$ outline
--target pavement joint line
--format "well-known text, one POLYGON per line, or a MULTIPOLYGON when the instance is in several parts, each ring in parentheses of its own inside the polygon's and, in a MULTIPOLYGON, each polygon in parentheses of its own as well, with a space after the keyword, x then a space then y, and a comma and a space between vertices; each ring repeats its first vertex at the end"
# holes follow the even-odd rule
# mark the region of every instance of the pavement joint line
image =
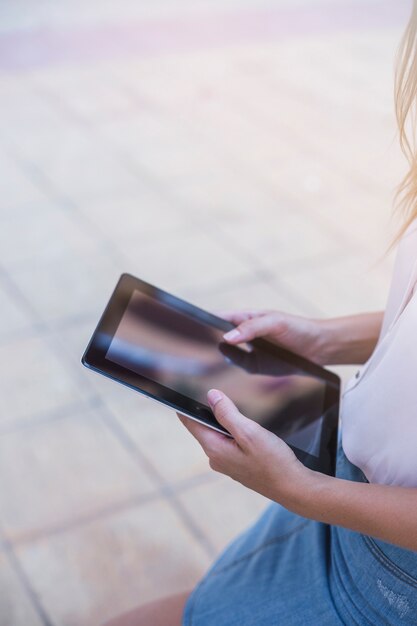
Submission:
POLYGON ((323 316, 323 311, 318 307, 316 303, 312 302, 308 299, 304 298, 302 292, 294 289, 289 284, 281 282, 278 276, 271 279, 267 279, 266 281, 272 289, 278 293, 282 294, 296 306, 301 308, 301 313, 308 310, 310 315, 323 316))
POLYGON ((81 353, 80 356, 79 366, 75 367, 67 351, 60 335, 51 333, 45 336, 44 340, 46 344, 55 355, 62 363, 63 367, 66 371, 70 380, 74 381, 82 390, 84 390, 88 397, 90 393, 95 397, 96 393, 92 383, 90 383, 85 375, 85 371, 81 366, 81 353), (63 359, 62 356, 64 352, 67 358, 63 359))
POLYGON ((76 315, 66 316, 51 321, 49 325, 51 332, 56 332, 65 331, 73 328, 81 324, 91 324, 92 332, 97 324, 97 319, 95 315, 91 312, 87 312, 76 315))
POLYGON ((225 278, 224 280, 202 285, 198 284, 191 286, 184 290, 185 298, 191 300, 199 296, 208 296, 214 294, 220 293, 252 283, 256 277, 256 270, 252 273, 243 273, 241 276, 232 278, 225 278))
MULTIPOLYGON (((120 263, 123 261, 123 264, 128 265, 128 262, 123 253, 120 253, 109 241, 101 239, 100 242, 103 247, 103 251, 110 253, 112 257, 120 263)), ((63 194, 57 193, 58 204, 61 205, 63 201, 75 211, 77 215, 83 217, 93 232, 96 227, 86 217, 83 212, 78 210, 77 205, 71 199, 64 196, 63 194)), ((255 267, 258 263, 251 253, 233 242, 233 248, 242 259, 242 261, 247 262, 255 267)), ((178 207, 181 212, 194 221, 195 225, 201 227, 201 219, 193 214, 192 208, 182 204, 178 207)), ((153 190, 161 196, 169 201, 176 200, 178 203, 178 199, 173 198, 171 193, 162 192, 159 184, 155 182, 153 177, 153 190)), ((41 324, 45 324, 45 330, 50 327, 45 323, 41 316, 38 316, 41 324)), ((39 175, 42 176, 42 171, 39 169, 39 175)), ((225 238, 229 245, 231 241, 225 238)), ((135 169, 135 175, 138 176, 137 172, 135 169)))
POLYGON ((123 427, 114 415, 112 411, 100 397, 98 400, 98 407, 100 410, 100 417, 103 423, 112 434, 115 439, 141 468, 155 484, 162 488, 163 487, 168 488, 168 485, 164 478, 153 464, 148 458, 140 449, 123 427))
POLYGON ((123 512, 163 499, 164 501, 167 497, 164 489, 159 489, 139 496, 128 498, 122 501, 112 503, 89 513, 83 514, 63 522, 24 532, 14 538, 9 538, 8 541, 16 547, 22 547, 28 545, 32 545, 40 541, 48 540, 51 537, 71 532, 77 529, 104 519, 118 515, 123 512))
POLYGON ((189 514, 181 502, 173 494, 168 501, 172 508, 185 526, 204 550, 209 558, 213 558, 216 556, 217 552, 212 542, 200 526, 189 514))
POLYGON ((75 119, 79 122, 77 123, 82 123, 82 118, 79 117, 81 116, 76 116, 76 117, 75 119))
POLYGON ((2 551, 6 556, 11 567, 19 581, 25 594, 28 598, 32 607, 44 626, 54 626, 54 622, 49 615, 40 598, 33 586, 30 578, 26 573, 20 562, 12 544, 0 530, 1 537, 2 551))
POLYGON ((42 194, 44 194, 46 200, 52 201, 56 201, 56 193, 53 185, 40 167, 35 162, 28 158, 19 154, 19 148, 15 144, 12 148, 9 144, 8 148, 5 152, 28 178, 42 194))
MULTIPOLYGON (((323 252, 318 252, 292 261, 287 263, 283 263, 280 267, 280 273, 287 276, 308 270, 316 268, 319 270, 325 265, 330 265, 333 263, 341 262, 346 258, 346 254, 340 251, 338 252, 329 252, 328 250, 323 252)), ((355 254, 355 251, 349 250, 349 252, 355 254)), ((271 279, 276 278, 273 275, 271 279)))
POLYGON ((76 413, 84 412, 96 408, 96 402, 93 396, 81 401, 67 404, 57 408, 39 413, 32 414, 30 418, 23 418, 15 419, 10 426, 0 426, 0 437, 5 437, 9 435, 21 434, 58 421, 70 418, 76 413))
MULTIPOLYGON (((152 191, 169 202, 174 201, 177 209, 195 223, 195 225, 201 227, 202 219, 195 215, 194 209, 185 201, 175 195, 175 186, 169 185, 161 185, 161 180, 153 173, 145 170, 146 168, 137 165, 130 153, 117 142, 107 136, 105 132, 103 133, 101 128, 93 125, 89 126, 90 129, 98 138, 112 149, 112 153, 117 152, 120 159, 120 163, 124 165, 128 171, 140 180, 148 184, 152 191)), ((249 167, 237 157, 235 153, 229 151, 228 156, 232 158, 233 167, 239 166, 236 172, 242 176, 249 167), (242 164, 244 167, 241 172, 242 164)), ((243 258, 253 262, 254 260, 250 253, 242 247, 233 244, 236 251, 243 258)), ((63 99, 48 91, 52 101, 59 104, 65 111, 69 110, 63 99)), ((77 115, 72 111, 71 115, 74 121, 84 127, 86 126, 85 122, 81 116, 77 115)), ((291 202, 293 210, 300 211, 296 204, 288 197, 286 202, 291 202)), ((191 131, 194 125, 189 125, 185 117, 183 121, 191 131)), ((172 114, 169 110, 164 112, 168 114, 168 118, 172 118, 172 114)), ((209 144, 212 149, 213 141, 209 139, 209 144)), ((207 141, 208 137, 203 134, 205 141, 207 141)), ((251 169, 250 173, 253 177, 253 172, 251 169)), ((264 181, 261 188, 265 187, 264 181)), ((230 239, 228 244, 232 245, 230 239)), ((273 196, 275 200, 275 194, 273 196)))
MULTIPOLYGON (((41 190, 46 195, 47 199, 57 205, 60 209, 68 212, 84 223, 90 233, 96 235, 97 231, 96 225, 92 222, 84 212, 79 210, 77 203, 73 201, 71 197, 56 188, 52 180, 48 178, 43 169, 29 159, 19 154, 15 147, 13 151, 9 150, 8 154, 13 158, 15 162, 30 178, 41 190)), ((102 236, 95 239, 99 250, 108 255, 116 262, 120 262, 123 258, 119 251, 111 242, 108 238, 102 236)))
MULTIPOLYGON (((309 266, 317 260, 320 261, 323 259, 323 253, 317 253, 302 257, 296 260, 281 264, 275 269, 273 269, 272 264, 265 263, 259 253, 255 252, 252 252, 245 247, 240 245, 236 240, 223 232, 215 231, 215 227, 211 225, 206 225, 206 228, 212 228, 213 233, 217 232, 218 236, 229 248, 239 252, 242 257, 246 254, 248 263, 253 266, 258 273, 258 275, 265 279, 272 278, 283 272, 287 273, 293 269, 293 266, 297 266, 301 264, 308 264, 309 266)), ((329 254, 328 252, 324 254, 328 258, 329 254)))
MULTIPOLYGON (((201 228, 203 225, 205 229, 210 231, 217 241, 222 241, 230 250, 238 255, 243 261, 248 263, 248 272, 250 267, 254 268, 251 271, 260 276, 262 276, 262 279, 274 276, 278 270, 274 271, 262 262, 262 259, 258 258, 257 255, 241 244, 235 239, 220 229, 218 229, 214 223, 204 221, 202 217, 197 217, 195 223, 201 228)), ((191 207, 187 207, 187 211, 189 212, 191 217, 192 210, 191 207)), ((237 281, 229 279, 232 284, 237 281)))
MULTIPOLYGON (((8 288, 13 295, 15 299, 26 311, 29 318, 32 318, 34 325, 42 329, 43 333, 41 338, 43 338, 46 344, 59 359, 61 360, 62 352, 53 336, 54 332, 48 324, 35 310, 30 303, 25 297, 22 292, 14 282, 9 273, 0 266, 0 279, 8 288)), ((92 387, 81 374, 81 370, 74 368, 71 361, 64 360, 63 364, 71 380, 80 382, 78 383, 89 391, 92 387)))
MULTIPOLYGON (((266 266, 262 266, 259 260, 255 260, 254 256, 250 253, 245 251, 249 262, 256 269, 253 271, 263 278, 262 279, 273 283, 275 288, 279 282, 279 279, 271 269, 266 266)), ((280 289, 296 304, 301 303, 305 309, 305 300, 286 286, 281 284, 280 289)), ((54 323, 47 324, 39 315, 40 321, 36 322, 43 335, 48 336, 49 333, 55 331, 54 323)), ((206 287, 199 291, 198 286, 190 286, 190 290, 197 294, 201 292, 208 293, 219 290, 219 284, 217 283, 215 288, 206 287)), ((226 289, 231 285, 236 285, 236 279, 227 279, 221 289, 226 289)), ((229 244, 228 236, 221 233, 220 237, 229 244)), ((192 216, 196 224, 201 226, 201 220, 192 216)), ((307 301, 309 308, 318 308, 312 303, 307 301)), ((86 319, 90 318, 90 314, 86 314, 86 319)), ((286 269, 291 273, 291 267, 286 269)), ((186 213, 191 213, 189 208, 186 213)), ((216 229, 212 226, 212 232, 216 229)), ((72 368, 72 375, 74 375, 74 371, 72 368)), ((235 248, 240 247, 234 244, 235 248)), ((244 252, 241 248, 240 253, 244 252)), ((30 306, 32 314, 33 309, 30 306)), ((64 320, 64 329, 66 324, 64 320)), ((15 288, 15 293, 18 291, 15 288)))
MULTIPOLYGON (((230 101, 226 100, 228 107, 232 101, 235 105, 235 109, 242 113, 241 118, 247 123, 257 129, 258 134, 264 133, 268 138, 272 132, 270 126, 266 127, 262 122, 264 118, 262 111, 254 110, 252 105, 248 108, 247 102, 238 97, 233 92, 230 94, 230 101)), ((254 172, 250 164, 243 160, 226 144, 222 148, 233 161, 237 165, 246 170, 249 170, 249 174, 257 179, 262 184, 262 188, 268 190, 271 194, 272 199, 276 200, 276 193, 275 189, 269 180, 259 175, 257 171, 254 172)), ((292 126, 285 123, 279 126, 280 132, 286 132, 288 141, 293 142, 294 138, 302 139, 303 150, 305 151, 305 135, 300 136, 300 133, 292 126)), ((172 118, 172 110, 167 106, 161 106, 160 102, 154 101, 157 106, 159 103, 159 110, 164 112, 166 117, 172 118)), ((187 118, 180 114, 181 120, 189 129, 196 131, 195 121, 190 124, 187 118)), ((213 147, 213 141, 210 136, 204 132, 200 135, 213 147)), ((318 152, 314 142, 310 142, 310 147, 312 156, 316 156, 318 152)), ((343 176, 346 176, 346 164, 341 164, 339 170, 343 176)), ((296 204, 292 207, 295 211, 300 209, 296 198, 296 204)), ((361 183, 369 184, 369 180, 365 181, 361 179, 361 183)), ((287 195, 287 200, 291 202, 291 197, 287 195)), ((332 167, 334 156, 332 153, 332 167)), ((199 125, 197 130, 201 133, 199 125)), ((276 136, 281 136, 278 132, 276 136)))
MULTIPOLYGON (((321 148, 318 152, 316 141, 311 141, 304 131, 301 135, 298 127, 281 120, 276 117, 272 120, 268 116, 268 125, 264 125, 266 120, 263 109, 254 107, 252 101, 243 100, 237 97, 235 93, 229 91, 230 100, 243 115, 242 116, 248 123, 257 128, 258 132, 269 136, 272 130, 271 125, 279 129, 280 133, 276 133, 278 137, 282 132, 286 132, 286 139, 293 144, 295 138, 299 145, 303 147, 303 152, 306 153, 306 145, 310 151, 311 155, 316 155, 319 153, 325 157, 329 157, 333 168, 336 162, 339 172, 344 176, 348 176, 356 181, 356 185, 365 187, 369 185, 369 178, 363 178, 362 171, 355 168, 348 172, 346 170, 346 163, 340 160, 341 152, 333 153, 330 154, 328 150, 321 148)), ((392 116, 394 120, 394 104, 393 102, 392 116)))
MULTIPOLYGON (((276 201, 276 190, 270 179, 255 171, 233 151, 227 148, 227 155, 239 166, 239 172, 243 165, 243 170, 249 170, 249 175, 260 183, 262 189, 267 191, 272 199, 276 201)), ((293 195, 287 190, 284 200, 290 203, 292 209, 298 213, 302 213, 305 217, 310 217, 305 213, 305 208, 298 197, 293 195)), ((349 241, 351 237, 338 229, 336 224, 333 224, 325 220, 321 220, 326 229, 339 239, 346 241, 355 245, 355 240, 349 241)), ((300 136, 300 132, 291 125, 285 124, 279 128, 287 133, 287 139, 293 143, 294 137, 302 140, 304 146, 305 140, 305 135, 300 136)), ((251 120, 253 112, 250 108, 248 116, 248 110, 243 110, 243 118, 249 123, 256 126, 260 133, 259 120, 264 118, 256 110, 255 120, 251 120)), ((369 183, 369 179, 363 179, 360 174, 355 169, 353 172, 354 177, 359 176, 357 184, 365 190, 368 186, 370 191, 374 191, 376 185, 369 183)), ((340 175, 346 178, 346 164, 340 161, 338 170, 340 175)), ((314 142, 310 142, 310 149, 312 157, 317 158, 317 148, 314 142)), ((270 127, 263 127, 262 131, 269 135, 271 131, 270 127)), ((235 103, 241 110, 242 104, 240 99, 236 102, 236 96, 231 96, 235 98, 235 103)), ((172 117, 172 113, 166 106, 164 110, 168 117, 172 117)), ((329 151, 325 152, 321 151, 321 156, 329 157, 329 151)), ((331 154, 332 167, 334 167, 334 159, 338 156, 331 154)), ((182 122, 188 122, 185 117, 182 122)), ((208 136, 203 134, 206 141, 208 136)), ((191 130, 194 127, 188 124, 191 130)), ((318 214, 318 220, 322 217, 318 214)), ((213 141, 209 139, 209 144, 213 141)))
POLYGON ((0 347, 4 347, 9 345, 17 341, 23 341, 29 339, 33 339, 38 337, 42 337, 44 334, 48 332, 47 329, 39 324, 29 324, 26 326, 22 326, 22 328, 10 331, 6 334, 0 334, 0 347))
MULTIPOLYGON (((114 141, 100 131, 100 129, 90 124, 86 124, 84 119, 67 106, 64 99, 47 89, 41 88, 40 93, 49 95, 50 101, 62 107, 63 111, 69 113, 74 121, 82 127, 89 127, 99 140, 117 149, 120 159, 120 163, 124 163, 125 167, 129 167, 131 173, 140 180, 143 178, 144 169, 137 166, 129 153, 114 141), (123 157, 128 157, 127 162, 123 157), (133 160, 133 170, 131 167, 133 160)), ((336 224, 332 223, 329 219, 319 214, 312 220, 310 215, 306 214, 305 209, 298 198, 287 194, 286 201, 290 202, 292 209, 314 223, 320 221, 328 233, 350 247, 354 247, 363 250, 358 241, 338 229, 336 224)), ((202 219, 194 213, 193 208, 179 198, 175 198, 175 191, 171 188, 168 193, 163 193, 161 185, 157 182, 158 178, 151 175, 153 182, 153 191, 170 201, 176 200, 177 208, 182 212, 198 226, 201 226, 202 219)), ((228 238, 227 242, 230 248, 234 248, 235 252, 244 260, 256 265, 260 261, 243 246, 239 246, 235 241, 228 238)), ((276 200, 276 194, 272 184, 256 172, 255 179, 259 182, 262 189, 272 192, 272 198, 276 200)), ((229 150, 228 155, 238 167, 238 171, 247 170, 248 166, 233 152, 229 150)), ((85 216, 83 212, 77 211, 77 215, 85 221, 92 232, 97 230, 95 225, 85 216)), ((284 123, 284 128, 290 135, 300 138, 299 132, 284 123)), ((248 110, 243 110, 245 118, 250 122, 253 111, 249 108, 249 117, 247 116, 248 110)), ((115 249, 110 240, 106 240, 107 244, 114 253, 115 249)), ((189 129, 193 128, 184 117, 183 121, 189 129)), ((165 109, 165 114, 172 118, 171 110, 165 109)), ((259 115, 255 126, 259 127, 259 115)), ((213 142, 209 137, 209 143, 213 148, 213 142)), ((251 176, 255 173, 249 167, 251 176)), ((74 209, 77 204, 71 201, 74 209)), ((204 222, 207 228, 211 223, 204 222)), ((102 233, 101 242, 105 239, 102 233)), ((216 230, 217 237, 220 234, 216 230)), ((346 170, 342 169, 344 175, 346 170)), ((203 135, 207 142, 207 137, 203 135)), ((150 180, 148 175, 148 184, 150 180)))
MULTIPOLYGON (((188 529, 203 548, 208 556, 213 556, 215 552, 214 548, 208 537, 204 533, 194 522, 181 504, 176 498, 176 493, 190 488, 194 485, 187 486, 187 483, 180 485, 174 485, 167 483, 163 477, 149 460, 142 452, 124 429, 112 412, 100 396, 97 394, 90 397, 90 408, 95 408, 99 410, 99 416, 103 424, 107 426, 115 438, 146 473, 160 488, 160 495, 165 496, 171 503, 177 514, 188 529)), ((76 409, 75 405, 68 410, 60 413, 56 412, 54 416, 30 425, 34 427, 38 425, 71 416, 76 409)), ((21 429, 15 429, 14 432, 21 432, 21 429)))
MULTIPOLYGON (((302 309, 306 311, 306 308, 315 310, 318 314, 322 313, 315 303, 305 299, 300 293, 295 291, 285 284, 281 282, 278 275, 278 271, 273 271, 262 263, 261 263, 259 259, 251 264, 256 268, 253 277, 257 276, 263 281, 274 287, 274 291, 280 289, 281 293, 284 293, 287 298, 296 305, 301 305, 302 309)), ((215 292, 220 288, 217 284, 216 287, 210 292, 215 292)), ((205 288, 203 293, 210 293, 209 289, 205 288)), ((227 239, 227 235, 222 238, 225 242, 227 239)), ((233 279, 232 285, 237 282, 233 279)), ((199 294, 198 289, 195 293, 199 294)), ((226 288, 229 286, 227 283, 226 288)))
POLYGON ((215 554, 213 546, 210 540, 194 521, 176 497, 176 490, 171 484, 167 482, 154 465, 140 449, 127 433, 110 409, 103 404, 105 411, 101 413, 103 421, 106 423, 115 436, 123 446, 154 481, 165 491, 165 495, 181 520, 192 534, 199 542, 209 556, 213 556, 215 554))
MULTIPOLYGON (((143 174, 145 174, 144 182, 148 183, 152 181, 151 189, 162 197, 167 197, 167 194, 162 191, 162 187, 155 182, 155 177, 150 179, 146 177, 146 172, 141 170, 136 164, 129 154, 116 142, 103 133, 101 128, 93 124, 88 123, 79 115, 74 112, 71 108, 67 106, 64 99, 44 87, 39 92, 49 96, 50 102, 54 102, 62 111, 70 115, 73 121, 78 124, 82 129, 88 127, 93 135, 100 141, 112 149, 112 154, 116 153, 120 159, 120 164, 125 166, 131 174, 133 174, 139 181, 143 181, 143 174)), ((75 203, 70 200, 73 207, 75 207, 75 203)))
MULTIPOLYGON (((72 108, 67 102, 67 100, 58 93, 52 90, 43 84, 34 83, 33 90, 38 96, 45 97, 47 101, 54 106, 70 120, 80 126, 81 129, 92 131, 93 135, 95 133, 97 125, 88 118, 87 118, 72 108)), ((132 104, 134 104, 134 100, 132 100, 132 104)))
POLYGON ((227 280, 208 286, 196 286, 186 292, 186 297, 191 300, 201 295, 208 296, 215 294, 220 294, 234 289, 252 285, 256 280, 265 280, 265 276, 258 274, 256 270, 248 274, 243 274, 239 279, 233 278, 225 279, 227 280))
MULTIPOLYGON (((147 493, 128 498, 118 502, 114 502, 92 512, 81 515, 63 522, 24 532, 14 538, 3 537, 0 543, 0 551, 6 551, 9 544, 17 548, 47 540, 52 537, 71 532, 85 526, 120 514, 159 501, 163 501, 171 505, 180 516, 188 530, 192 527, 192 534, 207 547, 210 543, 198 527, 196 531, 194 522, 183 509, 182 505, 177 500, 179 495, 191 491, 207 484, 212 484, 219 480, 216 476, 211 477, 208 471, 206 475, 202 474, 179 482, 165 485, 147 493)), ((208 555, 213 557, 213 552, 208 555)), ((1 531, 4 535, 5 530, 1 531)))
POLYGON ((268 7, 255 11, 250 7, 238 10, 216 11, 207 18, 197 15, 185 21, 188 30, 184 33, 184 14, 178 20, 173 17, 163 20, 155 16, 149 20, 140 19, 116 22, 110 30, 108 25, 71 25, 64 30, 59 24, 48 30, 49 37, 40 39, 35 28, 24 33, 12 29, 0 34, 5 52, 3 66, 4 73, 14 75, 50 67, 67 68, 81 63, 90 65, 111 60, 124 61, 132 59, 162 58, 168 55, 189 55, 201 51, 215 51, 242 46, 253 47, 262 42, 275 43, 309 38, 314 40, 332 33, 366 32, 371 28, 384 31, 403 20, 405 16, 402 7, 393 12, 391 3, 382 2, 382 11, 375 11, 373 4, 361 13, 361 19, 354 19, 351 2, 341 2, 339 7, 324 1, 319 4, 320 12, 310 7, 268 7), (219 37, 214 28, 220 18, 225 26, 227 34, 219 37), (14 51, 22 46, 33 52, 24 58, 14 51), (388 20, 387 8, 391 9, 388 20), (178 38, 178 29, 183 37, 178 38), (96 45, 91 47, 92 38, 96 45), (108 46, 109 39, 112 45, 108 46))
POLYGON ((15 283, 12 278, 9 271, 0 264, 0 281, 4 289, 17 305, 21 307, 25 311, 28 316, 28 319, 32 319, 34 325, 40 329, 46 329, 47 325, 37 313, 31 303, 15 283))
POLYGON ((67 331, 75 328, 81 324, 91 324, 91 335, 96 326, 99 314, 88 311, 84 314, 65 316, 40 322, 35 322, 29 323, 21 328, 11 332, 9 335, 0 335, 0 345, 6 345, 15 341, 52 335, 67 331))

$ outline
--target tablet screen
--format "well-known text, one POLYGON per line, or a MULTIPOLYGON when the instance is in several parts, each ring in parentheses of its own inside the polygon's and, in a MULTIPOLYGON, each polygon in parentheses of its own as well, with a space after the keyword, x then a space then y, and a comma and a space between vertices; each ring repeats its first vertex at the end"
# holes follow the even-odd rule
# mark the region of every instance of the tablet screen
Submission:
POLYGON ((106 352, 106 359, 198 402, 207 404, 207 391, 211 388, 218 388, 228 395, 236 404, 241 412, 277 434, 290 444, 314 456, 319 455, 327 383, 324 379, 314 376, 279 358, 275 353, 249 344, 230 346, 223 339, 224 330, 218 329, 202 317, 173 304, 168 295, 149 295, 138 290, 134 290, 106 352))

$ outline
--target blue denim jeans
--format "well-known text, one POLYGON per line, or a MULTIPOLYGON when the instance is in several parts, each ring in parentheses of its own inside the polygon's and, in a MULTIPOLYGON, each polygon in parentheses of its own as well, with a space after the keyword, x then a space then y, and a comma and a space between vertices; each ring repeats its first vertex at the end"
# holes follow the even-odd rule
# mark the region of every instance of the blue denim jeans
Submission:
MULTIPOLYGON (((417 552, 405 550, 355 532, 305 519, 289 512, 276 503, 272 503, 254 525, 235 539, 212 566, 190 596, 184 611, 183 626, 339 626, 417 625, 417 552)), ((339 446, 336 475, 354 481, 367 482, 361 471, 350 463, 339 446)))

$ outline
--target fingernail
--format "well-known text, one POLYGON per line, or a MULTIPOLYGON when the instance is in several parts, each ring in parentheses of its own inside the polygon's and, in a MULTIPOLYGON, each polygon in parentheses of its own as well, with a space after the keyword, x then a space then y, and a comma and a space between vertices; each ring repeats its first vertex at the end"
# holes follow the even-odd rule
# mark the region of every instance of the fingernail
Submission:
POLYGON ((222 393, 219 391, 215 389, 210 389, 207 395, 208 401, 211 407, 214 408, 218 401, 222 400, 222 393))
POLYGON ((238 329, 234 329, 230 331, 223 335, 223 338, 227 340, 233 340, 238 338, 241 334, 239 330, 238 329))

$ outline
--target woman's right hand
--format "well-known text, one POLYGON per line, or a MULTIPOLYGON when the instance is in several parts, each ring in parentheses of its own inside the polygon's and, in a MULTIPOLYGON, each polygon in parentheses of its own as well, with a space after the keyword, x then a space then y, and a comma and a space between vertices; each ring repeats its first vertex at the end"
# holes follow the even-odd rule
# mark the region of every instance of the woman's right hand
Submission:
POLYGON ((237 326, 223 336, 225 341, 232 345, 262 337, 273 343, 277 344, 318 364, 325 365, 328 358, 326 347, 324 323, 320 320, 316 320, 276 311, 223 311, 219 315, 237 326))

